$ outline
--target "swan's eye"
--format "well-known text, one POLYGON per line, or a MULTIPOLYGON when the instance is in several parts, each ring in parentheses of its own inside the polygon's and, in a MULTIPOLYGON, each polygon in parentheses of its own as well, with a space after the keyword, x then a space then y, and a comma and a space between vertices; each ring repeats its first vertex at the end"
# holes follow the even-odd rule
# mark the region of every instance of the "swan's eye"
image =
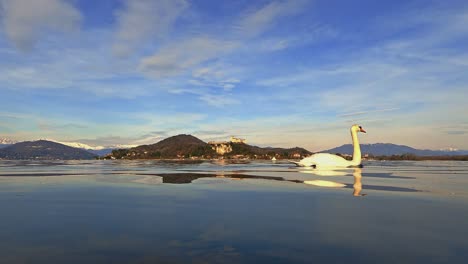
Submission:
POLYGON ((363 127, 359 126, 360 129, 363 129, 361 128, 363 127))

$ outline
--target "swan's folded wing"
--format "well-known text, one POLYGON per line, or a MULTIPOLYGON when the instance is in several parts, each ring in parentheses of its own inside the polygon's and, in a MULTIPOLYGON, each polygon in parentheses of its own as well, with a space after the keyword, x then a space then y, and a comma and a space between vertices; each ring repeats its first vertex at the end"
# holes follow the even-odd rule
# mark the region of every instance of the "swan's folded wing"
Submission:
POLYGON ((305 163, 300 161, 298 162, 299 161, 294 161, 288 160, 289 162, 294 164, 299 167, 315 167, 316 165, 312 163, 308 164, 310 163, 305 163))
POLYGON ((300 163, 300 162, 289 160, 287 161, 291 163, 292 163, 298 166, 302 166, 300 163))

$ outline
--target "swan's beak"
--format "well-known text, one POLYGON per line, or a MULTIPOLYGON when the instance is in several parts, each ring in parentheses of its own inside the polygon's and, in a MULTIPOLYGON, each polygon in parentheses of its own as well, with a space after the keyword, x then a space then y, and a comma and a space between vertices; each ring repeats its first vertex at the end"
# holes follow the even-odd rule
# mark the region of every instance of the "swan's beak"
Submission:
POLYGON ((366 133, 366 131, 362 128, 360 128, 360 132, 366 133))

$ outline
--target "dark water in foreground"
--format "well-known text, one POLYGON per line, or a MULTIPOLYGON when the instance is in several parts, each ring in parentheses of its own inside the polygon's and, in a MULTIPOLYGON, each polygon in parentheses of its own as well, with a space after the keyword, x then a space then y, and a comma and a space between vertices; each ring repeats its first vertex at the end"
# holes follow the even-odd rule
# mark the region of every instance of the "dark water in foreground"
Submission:
POLYGON ((235 164, 215 162, 196 163, 154 162, 73 161, 69 162, 0 161, 0 263, 325 263, 466 263, 468 255, 468 162, 368 162, 362 170, 318 171, 296 168, 284 163, 241 163, 235 164))

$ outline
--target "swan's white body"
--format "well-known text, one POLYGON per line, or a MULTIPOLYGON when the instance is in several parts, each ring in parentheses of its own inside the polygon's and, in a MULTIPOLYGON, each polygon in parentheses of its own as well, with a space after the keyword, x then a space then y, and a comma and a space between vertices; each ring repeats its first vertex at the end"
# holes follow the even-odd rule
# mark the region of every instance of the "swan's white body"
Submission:
POLYGON ((318 153, 311 156, 303 159, 298 162, 294 162, 296 165, 304 167, 327 168, 333 168, 352 167, 356 167, 361 166, 361 154, 359 142, 357 135, 357 132, 366 132, 361 127, 357 125, 353 125, 350 130, 353 144, 353 160, 349 161, 337 155, 326 153, 318 153))

